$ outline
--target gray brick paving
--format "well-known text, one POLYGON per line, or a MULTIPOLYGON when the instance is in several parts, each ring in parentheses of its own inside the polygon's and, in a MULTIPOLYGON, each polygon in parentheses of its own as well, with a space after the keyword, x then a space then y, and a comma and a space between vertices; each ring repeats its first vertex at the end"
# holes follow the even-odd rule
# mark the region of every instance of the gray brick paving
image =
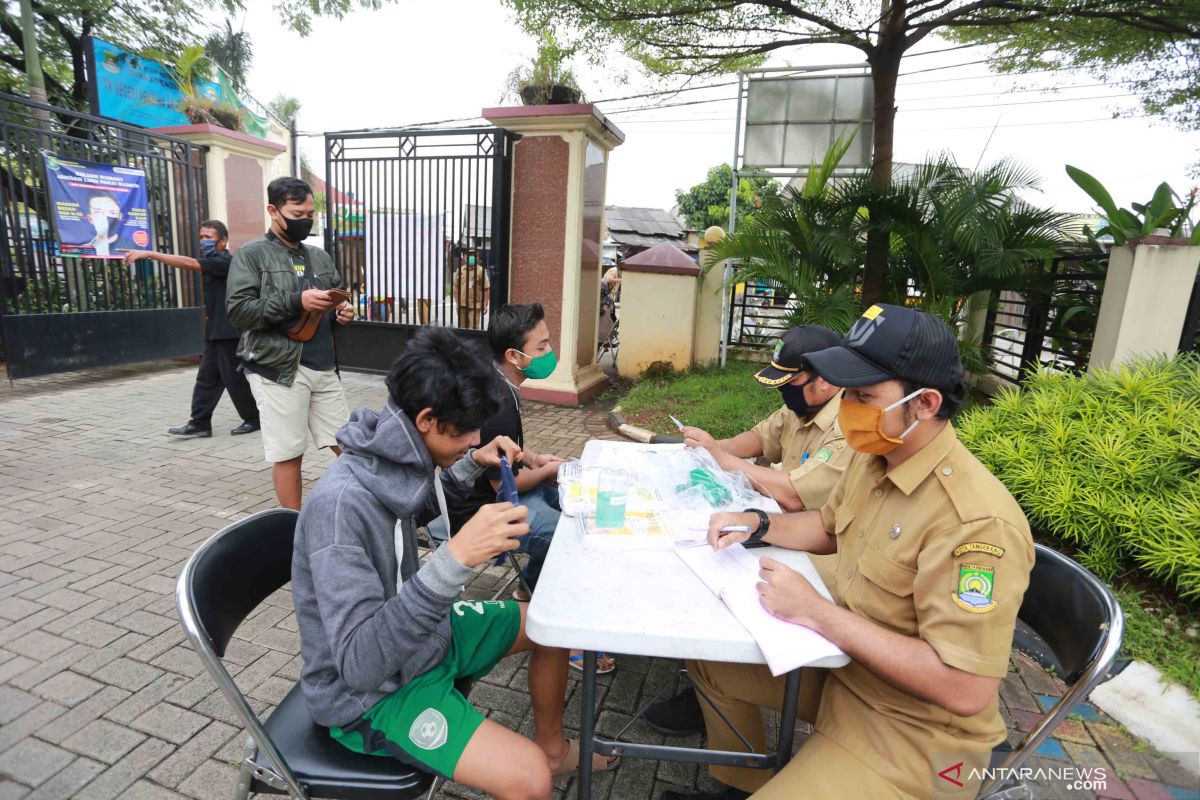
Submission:
MULTIPOLYGON (((179 567, 196 546, 229 522, 274 504, 269 465, 263 462, 259 436, 229 437, 226 432, 238 422, 227 400, 217 409, 211 440, 173 440, 164 430, 186 419, 195 367, 174 361, 0 384, 0 800, 162 800, 228 798, 232 790, 244 732, 190 650, 175 620, 173 593, 179 567)), ((288 590, 272 595, 234 636, 225 663, 256 712, 266 715, 291 687, 299 675, 298 639, 288 590)), ((675 688, 677 663, 622 655, 617 673, 600 678, 600 730, 614 734, 656 692, 675 688)), ((1063 737, 1068 754, 1080 765, 1116 763, 1127 776, 1178 781, 1181 774, 1108 725, 1089 722, 1063 737)), ((528 404, 525 429, 529 443, 541 451, 576 457, 589 437, 612 438, 601 412, 528 404)), ((627 760, 617 772, 597 777, 595 797, 619 800, 657 797, 663 789, 712 788, 705 771, 684 765, 627 760)), ((471 698, 494 721, 527 734, 532 730, 524 657, 512 657, 476 685, 471 698)), ((1002 708, 1016 741, 1022 719, 1039 710, 1034 694, 1059 694, 1062 684, 1020 660, 1002 687, 1002 708)), ((343 377, 351 406, 381 407, 386 393, 379 377, 348 374, 343 377)), ((494 568, 482 573, 466 590, 471 597, 488 597, 504 575, 494 568)), ((576 730, 580 711, 578 674, 572 672, 566 706, 566 727, 576 730)), ((318 479, 331 457, 309 451, 303 469, 308 484, 318 479)), ((640 724, 626 734, 634 741, 661 742, 663 738, 640 724)), ((451 784, 442 791, 445 798, 476 798, 478 793, 451 784)), ((573 780, 559 780, 558 795, 573 794, 573 780)))

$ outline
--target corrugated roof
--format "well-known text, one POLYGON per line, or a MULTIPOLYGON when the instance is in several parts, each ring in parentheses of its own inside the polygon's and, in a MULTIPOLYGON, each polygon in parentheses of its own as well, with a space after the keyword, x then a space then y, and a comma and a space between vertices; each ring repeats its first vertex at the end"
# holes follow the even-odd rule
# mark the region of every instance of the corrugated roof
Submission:
POLYGON ((649 236, 680 238, 684 235, 684 226, 667 210, 652 208, 608 206, 605 210, 605 222, 609 230, 629 232, 649 236))
POLYGON ((614 231, 610 229, 609 234, 610 238, 619 245, 647 248, 666 242, 685 252, 699 250, 694 246, 690 245, 678 237, 648 236, 636 233, 619 231, 614 231))

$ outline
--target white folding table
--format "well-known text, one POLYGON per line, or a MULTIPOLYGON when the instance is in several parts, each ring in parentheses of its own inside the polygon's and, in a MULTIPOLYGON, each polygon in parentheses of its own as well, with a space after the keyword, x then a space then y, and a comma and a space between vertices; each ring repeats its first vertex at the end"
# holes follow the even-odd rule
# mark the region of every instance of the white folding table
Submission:
MULTIPOLYGON (((672 550, 631 550, 588 547, 574 518, 561 517, 527 615, 527 634, 541 645, 584 650, 584 665, 581 695, 579 798, 591 798, 591 753, 747 767, 780 769, 790 759, 801 669, 792 670, 787 677, 779 740, 776 754, 757 754, 595 740, 594 730, 597 652, 758 664, 766 663, 757 644, 723 604, 672 550)), ((798 567, 809 558, 805 553, 772 547, 752 551, 798 567)), ((841 667, 850 661, 844 656, 815 658, 802 666, 841 667)))

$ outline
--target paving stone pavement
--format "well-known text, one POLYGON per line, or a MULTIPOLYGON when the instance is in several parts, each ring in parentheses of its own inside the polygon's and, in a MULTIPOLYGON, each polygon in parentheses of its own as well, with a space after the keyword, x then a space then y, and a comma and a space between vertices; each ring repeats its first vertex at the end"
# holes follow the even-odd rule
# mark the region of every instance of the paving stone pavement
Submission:
MULTIPOLYGON (((164 431, 186 420, 195 365, 177 362, 160 363, 63 375, 0 386, 0 800, 229 798, 233 789, 243 732, 191 652, 175 619, 173 591, 180 565, 215 530, 254 511, 275 506, 268 465, 263 461, 259 436, 230 437, 227 432, 239 422, 226 399, 216 412, 212 439, 178 441, 164 431)), ((1035 759, 1035 766, 1111 766, 1118 777, 1098 794, 1042 787, 1038 797, 1180 798, 1194 796, 1195 779, 1090 708, 1063 726, 1035 759)), ((270 597, 235 634, 226 662, 256 713, 268 714, 299 675, 298 636, 287 590, 270 597)), ((621 655, 617 672, 600 678, 600 732, 614 734, 656 693, 673 691, 679 679, 676 662, 621 655)), ((589 437, 613 438, 598 410, 527 405, 526 435, 531 447, 566 456, 578 455, 589 437)), ((616 800, 657 797, 664 788, 710 787, 708 776, 693 766, 626 760, 619 770, 597 778, 595 797, 616 800)), ((514 656, 477 684, 471 698, 493 719, 519 731, 531 732, 524 658, 514 656)), ((1014 742, 1063 688, 1060 682, 1018 657, 1000 693, 1014 742)), ((344 375, 351 406, 381 407, 386 394, 379 376, 344 375)), ((493 568, 480 574, 466 591, 473 597, 488 597, 505 575, 493 568)), ((569 727, 578 727, 578 682, 572 673, 566 718, 569 727)), ((310 451, 303 474, 311 484, 331 459, 310 451)), ((639 741, 660 742, 662 738, 638 724, 628 734, 639 741)), ((477 798, 463 787, 447 786, 443 797, 477 798)), ((561 780, 558 796, 574 795, 573 781, 561 780)))

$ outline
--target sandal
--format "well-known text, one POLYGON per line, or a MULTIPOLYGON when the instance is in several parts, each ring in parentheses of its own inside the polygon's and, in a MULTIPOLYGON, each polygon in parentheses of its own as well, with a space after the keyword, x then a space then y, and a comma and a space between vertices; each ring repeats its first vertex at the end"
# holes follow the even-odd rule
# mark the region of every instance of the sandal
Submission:
POLYGON ((528 602, 532 599, 530 593, 523 588, 518 586, 512 591, 512 600, 519 602, 528 602))
MULTIPOLYGON (((583 661, 584 657, 582 653, 569 655, 568 662, 569 667, 582 672, 584 667, 583 661)), ((612 665, 607 668, 603 668, 598 663, 596 673, 599 675, 608 674, 614 671, 616 667, 615 660, 612 665)), ((607 657, 604 652, 597 652, 597 662, 601 659, 607 657)))
MULTIPOLYGON (((580 744, 578 740, 569 739, 567 751, 557 764, 553 765, 551 769, 552 777, 558 777, 577 774, 580 758, 580 744)), ((610 756, 600 766, 596 766, 594 759, 602 756, 593 753, 593 772, 606 772, 615 770, 620 764, 621 756, 610 756)))

